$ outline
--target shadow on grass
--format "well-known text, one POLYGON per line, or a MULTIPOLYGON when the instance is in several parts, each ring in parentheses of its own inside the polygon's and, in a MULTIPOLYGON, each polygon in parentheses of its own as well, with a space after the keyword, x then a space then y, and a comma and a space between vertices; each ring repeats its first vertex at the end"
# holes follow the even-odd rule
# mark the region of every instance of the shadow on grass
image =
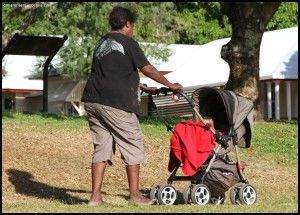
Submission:
POLYGON ((5 112, 2 112, 2 117, 5 118, 14 118, 13 112, 9 111, 5 112))
POLYGON ((80 119, 85 117, 81 116, 67 116, 54 114, 41 112, 22 112, 22 114, 27 115, 35 115, 40 116, 44 118, 50 118, 58 120, 73 119, 80 119))
MULTIPOLYGON (((148 189, 141 189, 140 191, 143 195, 144 196, 148 198, 150 198, 150 190, 148 189)), ((125 192, 125 190, 128 191, 128 195, 120 194, 116 195, 122 197, 126 200, 129 200, 129 189, 123 189, 125 192)))
POLYGON ((292 124, 298 125, 298 120, 292 120, 290 121, 282 119, 283 120, 268 119, 270 120, 265 120, 265 122, 277 123, 280 124, 291 124, 294 125, 292 124))
POLYGON ((50 118, 58 120, 63 120, 69 118, 81 118, 78 116, 72 116, 68 117, 66 116, 53 114, 49 113, 39 112, 30 112, 24 111, 26 112, 7 111, 2 113, 2 117, 7 118, 15 118, 15 115, 20 114, 26 115, 29 116, 40 116, 44 118, 50 118))
POLYGON ((81 199, 70 195, 66 192, 85 193, 90 193, 89 191, 68 189, 55 187, 36 181, 32 180, 35 179, 31 173, 15 169, 9 169, 5 171, 9 175, 8 179, 15 187, 16 193, 18 193, 24 195, 30 196, 47 199, 57 200, 61 202, 62 203, 70 205, 88 203, 88 200, 81 199))

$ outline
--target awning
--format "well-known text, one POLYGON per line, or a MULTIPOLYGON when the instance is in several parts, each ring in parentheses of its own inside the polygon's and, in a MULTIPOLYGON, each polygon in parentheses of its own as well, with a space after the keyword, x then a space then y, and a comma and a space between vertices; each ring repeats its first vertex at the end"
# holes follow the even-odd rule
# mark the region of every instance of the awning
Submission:
POLYGON ((2 60, 5 55, 27 55, 44 56, 48 56, 48 57, 44 65, 43 76, 43 112, 48 112, 48 68, 51 61, 58 51, 63 45, 66 40, 67 40, 67 36, 65 35, 62 37, 38 36, 23 36, 16 33, 10 40, 6 46, 2 51, 2 60))

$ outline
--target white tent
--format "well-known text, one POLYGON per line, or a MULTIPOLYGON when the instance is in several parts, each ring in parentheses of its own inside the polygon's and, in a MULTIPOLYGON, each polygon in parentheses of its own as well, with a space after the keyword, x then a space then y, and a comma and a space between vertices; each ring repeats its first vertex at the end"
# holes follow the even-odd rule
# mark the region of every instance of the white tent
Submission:
POLYGON ((36 56, 11 55, 6 55, 3 60, 2 65, 5 69, 7 71, 7 75, 2 79, 2 89, 13 89, 34 90, 43 90, 43 81, 41 80, 30 80, 25 78, 25 76, 30 75, 31 71, 34 67, 35 62, 36 64, 36 56))
POLYGON ((260 53, 260 80, 275 79, 298 79, 298 27, 289 28, 280 30, 266 32, 263 36, 262 41, 260 53))
MULTIPOLYGON (((220 57, 220 53, 222 45, 227 43, 230 39, 221 39, 208 43, 204 45, 189 45, 173 44, 169 46, 170 49, 173 54, 170 57, 167 62, 164 62, 160 64, 153 64, 158 70, 165 71, 172 71, 165 76, 169 81, 174 82, 179 82, 185 87, 189 87, 222 83, 228 79, 229 73, 229 67, 227 63, 220 57)), ((154 81, 148 78, 141 78, 141 83, 145 83, 150 86, 156 86, 158 87, 163 86, 154 81)))
MULTIPOLYGON (((262 98, 262 105, 268 104, 267 106, 268 118, 271 118, 275 108, 275 118, 280 120, 280 115, 285 115, 289 120, 292 118, 291 105, 294 110, 294 117, 298 119, 298 97, 297 93, 298 83, 298 26, 290 28, 271 31, 264 33, 260 49, 260 79, 263 85, 261 94, 262 98), (285 92, 280 91, 280 87, 286 90, 285 95, 281 95, 285 92), (263 101, 266 93, 267 101, 263 101), (281 113, 285 109, 286 114, 281 113), (284 103, 279 101, 284 99, 284 103), (267 86, 265 90, 264 84, 267 86)), ((150 61, 159 71, 172 71, 164 76, 171 82, 178 82, 182 84, 185 89, 193 89, 205 86, 222 86, 228 81, 229 73, 229 65, 221 57, 221 50, 222 46, 228 43, 231 38, 226 38, 213 41, 203 45, 187 45, 173 44, 168 47, 173 52, 167 62, 162 62, 158 63, 154 61, 150 61)), ((144 77, 139 81, 149 86, 162 87, 162 85, 146 77, 144 77)))
POLYGON ((37 80, 19 79, 3 79, 2 82, 2 90, 21 90, 42 91, 43 89, 43 81, 41 80, 37 80))
MULTIPOLYGON (((229 65, 221 57, 221 47, 229 42, 230 38, 226 38, 213 41, 203 45, 189 45, 173 44, 169 46, 170 49, 173 54, 170 57, 167 62, 157 63, 150 61, 158 70, 165 71, 170 71, 172 72, 164 76, 172 82, 180 82, 185 87, 191 87, 213 85, 219 86, 224 84, 227 82, 229 75, 229 65)), ((282 79, 286 78, 293 79, 298 79, 298 27, 265 32, 263 36, 260 51, 260 80, 275 79, 282 79)), ((148 78, 141 78, 141 82, 151 86, 161 87, 162 85, 148 78)))

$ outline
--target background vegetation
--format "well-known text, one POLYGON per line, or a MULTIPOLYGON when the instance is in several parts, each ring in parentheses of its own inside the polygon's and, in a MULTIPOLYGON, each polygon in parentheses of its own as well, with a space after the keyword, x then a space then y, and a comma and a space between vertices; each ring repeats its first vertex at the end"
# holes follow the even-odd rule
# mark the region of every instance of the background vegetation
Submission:
MULTIPOLYGON (((139 18, 136 24, 135 39, 140 42, 169 44, 173 43, 186 44, 195 44, 200 45, 213 40, 231 36, 231 26, 227 18, 220 10, 220 4, 217 2, 186 2, 182 3, 178 2, 89 2, 79 3, 57 2, 55 3, 37 2, 33 20, 24 33, 26 35, 67 35, 69 39, 65 46, 59 53, 60 56, 63 60, 61 65, 56 65, 65 76, 75 79, 85 79, 89 73, 92 53, 97 40, 109 30, 107 19, 108 14, 114 6, 119 5, 131 8, 137 12, 139 18)), ((28 17, 28 13, 22 8, 20 3, 12 2, 2 3, 2 32, 3 38, 7 40, 10 34, 24 24, 24 20, 28 17)), ((298 2, 282 2, 278 10, 268 25, 266 30, 272 30, 290 27, 294 26, 298 24, 298 2)), ((167 59, 170 53, 166 46, 148 45, 142 45, 148 57, 153 56, 165 60, 167 59)), ((37 75, 40 76, 40 69, 37 75)))

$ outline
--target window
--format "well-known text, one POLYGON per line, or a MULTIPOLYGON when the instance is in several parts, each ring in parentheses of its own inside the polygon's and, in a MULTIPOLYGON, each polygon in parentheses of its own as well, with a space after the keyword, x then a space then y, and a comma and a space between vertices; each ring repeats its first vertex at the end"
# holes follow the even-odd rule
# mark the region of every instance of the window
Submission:
POLYGON ((12 110, 15 105, 15 100, 14 102, 13 98, 5 98, 4 103, 4 108, 7 110, 12 110))

